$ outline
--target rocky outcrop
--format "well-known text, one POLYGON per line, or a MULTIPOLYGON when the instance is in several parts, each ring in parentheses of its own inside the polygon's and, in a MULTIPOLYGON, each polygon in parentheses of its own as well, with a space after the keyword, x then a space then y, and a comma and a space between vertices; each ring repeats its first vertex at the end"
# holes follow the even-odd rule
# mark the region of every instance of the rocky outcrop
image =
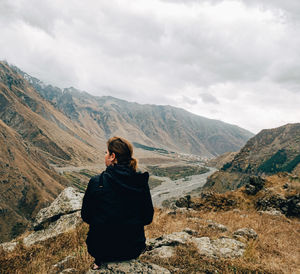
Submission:
POLYGON ((165 268, 159 266, 154 264, 142 262, 138 260, 129 260, 131 261, 116 262, 106 263, 102 264, 99 270, 90 270, 85 273, 88 274, 92 274, 96 273, 109 274, 117 273, 121 274, 134 273, 157 274, 167 274, 171 273, 170 271, 165 268))
POLYGON ((50 224, 47 228, 36 231, 30 234, 22 240, 24 244, 27 248, 28 247, 38 242, 44 241, 51 238, 55 237, 68 231, 74 229, 80 224, 82 223, 82 221, 79 210, 77 212, 70 214, 64 215, 54 222, 50 223, 50 224))
POLYGON ((233 237, 238 240, 256 240, 258 237, 257 233, 251 228, 242 228, 237 230, 233 233, 233 237))
POLYGON ((245 186, 245 193, 249 195, 254 195, 259 192, 263 188, 265 184, 265 180, 262 178, 258 176, 252 176, 247 180, 249 180, 247 184, 245 186))
POLYGON ((49 207, 41 209, 36 216, 35 220, 33 225, 35 230, 39 230, 47 227, 51 223, 59 219, 63 215, 73 213, 81 209, 82 204, 83 194, 72 187, 68 187, 63 190, 59 195, 51 204, 49 207))
POLYGON ((192 236, 196 234, 194 231, 187 229, 187 230, 166 235, 164 235, 155 239, 150 239, 147 243, 149 249, 147 253, 153 256, 157 256, 161 258, 169 258, 175 254, 175 246, 179 245, 188 244, 195 244, 200 254, 208 257, 215 258, 230 258, 239 257, 243 255, 245 251, 246 244, 235 239, 223 237, 214 240, 207 237, 199 237, 192 236))
POLYGON ((270 194, 272 195, 267 195, 257 200, 256 205, 257 209, 264 211, 272 211, 276 210, 287 216, 292 216, 299 217, 300 215, 300 194, 292 195, 285 197, 283 195, 277 194, 270 194))
POLYGON ((213 258, 229 258, 240 257, 244 254, 246 245, 243 243, 234 239, 226 238, 221 238, 214 240, 213 240, 208 237, 202 237, 200 238, 193 238, 193 243, 195 243, 198 249, 198 252, 202 255, 213 258))
POLYGON ((60 195, 54 200, 50 206, 39 211, 34 222, 34 227, 35 231, 30 234, 26 237, 23 240, 24 245, 28 247, 36 243, 37 242, 44 241, 48 239, 59 235, 68 231, 76 228, 82 221, 80 214, 81 206, 82 204, 83 194, 70 186, 62 191, 60 195))

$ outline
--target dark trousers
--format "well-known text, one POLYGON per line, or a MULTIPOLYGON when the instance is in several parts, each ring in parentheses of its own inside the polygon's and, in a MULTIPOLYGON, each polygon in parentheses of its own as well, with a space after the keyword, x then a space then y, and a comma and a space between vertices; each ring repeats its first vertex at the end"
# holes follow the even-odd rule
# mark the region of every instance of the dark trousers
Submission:
POLYGON ((137 225, 90 225, 90 228, 86 242, 87 244, 89 254, 95 258, 95 263, 100 265, 103 262, 120 261, 134 259, 138 257, 142 253, 146 246, 145 243, 144 227, 137 225))

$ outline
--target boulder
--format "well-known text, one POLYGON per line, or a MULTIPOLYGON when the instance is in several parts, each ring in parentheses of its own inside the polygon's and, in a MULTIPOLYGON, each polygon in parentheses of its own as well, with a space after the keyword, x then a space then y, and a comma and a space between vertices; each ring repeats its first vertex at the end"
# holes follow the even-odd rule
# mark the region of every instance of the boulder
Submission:
POLYGON ((28 247, 38 242, 44 241, 50 238, 55 237, 70 230, 75 229, 82 221, 81 216, 79 211, 77 211, 77 212, 61 216, 59 219, 52 223, 45 229, 40 230, 33 232, 23 239, 23 242, 26 247, 28 247))
POLYGON ((238 240, 245 238, 243 239, 249 240, 253 239, 254 240, 258 238, 258 236, 256 232, 251 228, 242 228, 237 230, 233 233, 233 237, 238 240))
POLYGON ((172 273, 167 269, 154 264, 142 262, 138 260, 128 260, 130 261, 116 262, 104 263, 99 270, 90 270, 85 273, 88 274, 100 273, 107 274, 118 273, 120 274, 135 273, 156 274, 167 274, 172 273))
POLYGON ((208 224, 208 228, 215 229, 213 230, 218 230, 222 232, 224 232, 228 231, 228 229, 225 225, 213 222, 211 222, 208 224))
POLYGON ((72 187, 68 187, 62 191, 58 197, 53 201, 49 207, 41 209, 38 213, 36 217, 33 225, 35 230, 43 229, 47 227, 50 223, 56 220, 61 216, 67 214, 72 213, 76 211, 81 210, 83 196, 84 194, 78 191, 72 187))
POLYGON ((262 189, 264 189, 263 188, 265 184, 265 180, 263 178, 256 176, 252 176, 248 178, 248 181, 245 186, 245 193, 249 195, 254 195, 262 189))
POLYGON ((208 237, 203 237, 199 238, 193 238, 192 241, 197 247, 199 253, 205 256, 213 258, 230 258, 239 257, 243 255, 245 251, 245 244, 236 240, 228 238, 221 238, 214 240, 212 240, 208 237))
POLYGON ((152 250, 148 252, 148 254, 153 256, 157 256, 161 258, 169 258, 173 256, 175 252, 173 246, 160 246, 162 247, 155 248, 152 250))
POLYGON ((163 246, 175 246, 179 244, 184 244, 188 242, 192 237, 191 235, 186 232, 180 231, 182 232, 175 232, 171 234, 164 235, 154 239, 151 239, 147 240, 147 244, 150 248, 151 249, 157 248, 163 246))
POLYGON ((14 251, 17 245, 17 242, 15 241, 10 241, 12 242, 7 242, 0 244, 0 250, 2 247, 3 251, 7 252, 11 252, 14 251))

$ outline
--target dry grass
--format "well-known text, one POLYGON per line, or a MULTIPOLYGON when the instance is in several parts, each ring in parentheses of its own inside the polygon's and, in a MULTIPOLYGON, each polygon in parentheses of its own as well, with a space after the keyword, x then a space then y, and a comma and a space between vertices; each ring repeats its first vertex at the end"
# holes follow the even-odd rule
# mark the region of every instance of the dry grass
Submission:
MULTIPOLYGON (((193 198, 192 202, 201 204, 201 207, 194 207, 198 210, 177 210, 175 214, 170 214, 170 210, 156 208, 153 223, 145 228, 146 238, 154 238, 177 231, 181 231, 187 227, 196 231, 197 237, 202 237, 206 236, 214 239, 224 236, 230 238, 235 230, 246 227, 254 229, 258 235, 258 239, 248 242, 245 254, 242 258, 234 259, 222 259, 214 260, 198 254, 196 247, 192 244, 176 246, 175 255, 167 260, 144 254, 139 258, 143 261, 156 263, 167 268, 173 273, 221 273, 300 273, 300 221, 296 218, 288 218, 284 216, 273 216, 260 213, 255 210, 255 201, 263 192, 253 196, 244 193, 242 188, 233 192, 228 192, 224 194, 215 194, 207 199, 193 198), (224 232, 208 227, 209 220, 226 226, 229 230, 224 232), (227 201, 234 200, 234 206, 227 201)), ((58 262, 70 255, 75 257, 66 267, 76 268, 79 273, 85 273, 90 266, 93 260, 87 252, 85 241, 88 228, 87 224, 82 224, 76 230, 34 246, 28 249, 19 244, 15 251, 8 253, 0 252, 0 273, 51 273, 51 267, 58 262)), ((292 193, 298 193, 298 181, 283 175, 267 179, 266 187, 273 193, 288 195, 292 193), (288 183, 288 188, 283 186, 288 183)))
POLYGON ((204 258, 195 253, 195 248, 190 246, 178 248, 175 258, 165 261, 161 259, 156 259, 143 255, 145 260, 155 262, 165 266, 172 265, 171 269, 180 267, 179 273, 195 273, 198 271, 211 271, 212 269, 226 273, 242 272, 283 273, 300 273, 300 224, 298 219, 289 219, 283 216, 276 216, 262 215, 255 211, 237 211, 215 212, 192 211, 174 215, 168 215, 166 211, 157 209, 154 221, 146 230, 147 236, 151 238, 181 230, 188 227, 197 231, 199 237, 208 236, 206 237, 217 238, 223 236, 232 237, 232 233, 237 229, 246 227, 253 228, 259 236, 258 240, 249 242, 246 252, 243 258, 232 260, 223 260, 221 263, 204 258), (213 229, 207 227, 207 220, 211 220, 218 223, 224 224, 228 228, 228 232, 219 232, 213 229), (181 253, 187 254, 184 257, 181 253))
MULTIPOLYGON (((249 242, 245 255, 240 259, 215 260, 207 258, 198 254, 195 246, 191 245, 177 246, 173 257, 166 259, 157 258, 144 254, 140 257, 142 261, 153 262, 170 269, 172 273, 212 273, 216 271, 224 273, 300 273, 300 224, 298 219, 289 219, 283 216, 277 216, 261 215, 257 212, 249 210, 218 212, 190 211, 184 211, 175 215, 170 215, 167 210, 155 209, 155 215, 153 223, 146 227, 146 238, 154 238, 166 234, 182 230, 187 227, 197 231, 197 237, 207 236, 213 238, 218 238, 222 236, 232 237, 232 232, 239 228, 248 227, 253 228, 259 235, 258 240, 249 242), (228 232, 220 232, 207 226, 209 220, 223 224, 228 228, 228 232)), ((0 254, 1 273, 51 273, 51 266, 60 261, 69 255, 76 256, 67 266, 78 269, 78 273, 84 273, 90 266, 93 260, 87 252, 85 242, 88 226, 83 223, 77 230, 67 233, 56 238, 30 248, 19 245, 13 253, 0 254)))

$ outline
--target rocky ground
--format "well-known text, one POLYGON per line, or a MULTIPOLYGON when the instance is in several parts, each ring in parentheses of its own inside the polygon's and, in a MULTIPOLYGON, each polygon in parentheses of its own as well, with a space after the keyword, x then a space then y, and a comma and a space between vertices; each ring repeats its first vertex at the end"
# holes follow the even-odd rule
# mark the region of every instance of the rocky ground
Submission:
MULTIPOLYGON (((85 242, 88 226, 82 223, 79 213, 83 194, 71 187, 64 190, 50 206, 41 210, 38 214, 33 225, 32 231, 10 242, 1 244, 0 251, 1 273, 225 273, 296 273, 299 269, 300 223, 298 217, 288 218, 277 208, 260 210, 254 206, 263 191, 276 191, 270 187, 267 182, 259 182, 255 181, 252 185, 239 191, 226 194, 217 194, 209 193, 196 198, 188 196, 177 199, 170 209, 164 209, 156 208, 153 223, 146 227, 147 249, 137 260, 109 263, 103 265, 100 271, 91 271, 92 258, 87 253, 85 242), (259 190, 255 193, 255 186, 259 190), (240 203, 241 198, 245 203, 240 203)), ((284 187, 294 191, 290 185, 284 187)), ((272 199, 268 205, 272 207, 272 199)))

